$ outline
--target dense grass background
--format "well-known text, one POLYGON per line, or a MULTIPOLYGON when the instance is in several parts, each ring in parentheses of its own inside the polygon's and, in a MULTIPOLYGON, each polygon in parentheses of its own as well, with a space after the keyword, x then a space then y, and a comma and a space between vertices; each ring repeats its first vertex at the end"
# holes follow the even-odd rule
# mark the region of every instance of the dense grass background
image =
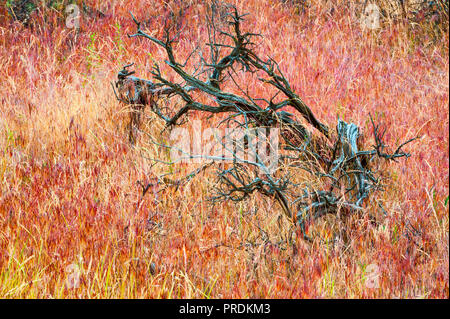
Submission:
MULTIPOLYGON (((381 164, 385 172, 386 192, 377 194, 367 206, 367 214, 351 217, 344 221, 329 216, 307 229, 316 239, 312 245, 297 237, 291 245, 284 243, 292 230, 275 203, 257 196, 243 203, 212 206, 207 202, 212 174, 207 172, 177 190, 171 188, 155 196, 156 189, 146 196, 137 209, 141 191, 136 181, 147 181, 170 168, 153 166, 142 155, 143 148, 155 156, 164 156, 142 136, 135 147, 129 143, 127 133, 128 109, 116 101, 110 83, 124 64, 134 61, 138 76, 148 78, 153 59, 161 62, 165 53, 147 41, 126 38, 135 28, 127 11, 132 10, 151 35, 161 36, 164 18, 172 8, 180 22, 187 25, 176 48, 181 60, 206 37, 204 23, 205 5, 200 1, 186 1, 180 17, 180 1, 138 1, 118 0, 107 3, 100 1, 86 1, 90 6, 102 10, 104 17, 82 11, 81 30, 66 28, 64 14, 57 10, 34 13, 33 22, 27 27, 12 21, 3 7, 0 17, 0 296, 6 298, 260 298, 449 298, 449 292, 449 182, 449 100, 448 29, 436 36, 435 29, 428 32, 403 24, 386 21, 378 31, 362 31, 355 8, 339 1, 311 1, 306 10, 299 10, 295 3, 276 1, 233 1, 241 12, 250 12, 244 29, 261 32, 260 52, 277 60, 293 87, 322 121, 333 127, 338 116, 357 124, 370 136, 369 112, 387 127, 386 140, 391 146, 417 135, 423 138, 405 147, 413 156, 394 165, 381 164), (368 288, 367 265, 377 265, 379 272, 379 288, 368 288), (80 270, 79 288, 71 288, 69 283, 75 267, 80 270), (381 213, 377 202, 382 204, 388 214, 381 213)), ((148 112, 145 132, 157 136, 163 125, 148 112)), ((195 167, 186 165, 173 168, 180 177, 195 167)), ((254 85, 252 95, 265 94, 264 88, 254 85)))

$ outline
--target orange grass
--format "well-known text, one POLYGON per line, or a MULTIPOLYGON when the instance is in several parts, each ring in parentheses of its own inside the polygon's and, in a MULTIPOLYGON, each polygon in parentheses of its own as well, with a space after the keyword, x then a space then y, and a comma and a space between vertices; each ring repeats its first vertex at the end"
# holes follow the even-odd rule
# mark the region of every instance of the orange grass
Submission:
MULTIPOLYGON (((386 139, 391 147, 418 134, 423 137, 405 147, 413 156, 396 164, 379 164, 385 170, 385 192, 375 194, 366 205, 366 211, 377 218, 376 224, 367 215, 353 216, 344 222, 332 217, 317 221, 307 229, 315 238, 330 239, 341 236, 339 241, 316 240, 312 245, 295 236, 293 245, 275 245, 289 237, 290 225, 275 202, 256 196, 243 203, 211 206, 207 201, 213 172, 205 172, 177 190, 170 188, 156 198, 151 190, 136 211, 141 191, 137 184, 170 169, 162 165, 157 172, 142 155, 140 146, 145 145, 145 136, 141 136, 137 148, 129 144, 127 133, 128 109, 117 102, 109 84, 125 63, 134 62, 138 76, 148 78, 153 59, 161 62, 165 53, 146 40, 126 38, 135 28, 127 10, 132 10, 152 35, 161 36, 164 1, 120 0, 107 4, 100 1, 89 1, 93 6, 103 10, 107 17, 94 19, 82 16, 80 33, 65 27, 64 17, 56 12, 36 17, 38 22, 31 29, 11 22, 3 11, 0 21, 0 298, 449 298, 449 181, 449 96, 448 33, 439 41, 418 40, 402 26, 389 24, 377 31, 363 32, 357 18, 340 3, 314 1, 304 15, 280 1, 234 1, 241 13, 250 12, 244 29, 261 32, 260 52, 277 60, 292 86, 322 121, 333 127, 339 116, 360 126, 370 136, 369 112, 388 128, 386 139), (367 268, 371 263, 379 269, 379 288, 369 288, 367 268), (78 267, 80 276, 78 288, 70 285, 71 267, 78 267), (387 216, 381 213, 378 202, 387 210, 387 216)), ((182 21, 188 24, 175 50, 181 61, 207 35, 203 24, 204 6, 193 1, 182 21)), ((147 112, 151 122, 144 129, 156 137, 162 124, 147 112)), ((267 96, 266 89, 255 84, 251 89, 252 96, 267 96)), ((192 170, 192 166, 174 166, 180 176, 192 170)), ((155 148, 149 151, 155 156, 163 155, 163 151, 155 148)))

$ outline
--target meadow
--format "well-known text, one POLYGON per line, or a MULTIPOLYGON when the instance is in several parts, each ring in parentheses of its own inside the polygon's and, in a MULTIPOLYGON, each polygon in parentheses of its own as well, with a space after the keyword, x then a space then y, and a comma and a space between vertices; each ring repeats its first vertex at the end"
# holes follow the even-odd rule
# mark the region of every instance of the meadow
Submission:
MULTIPOLYGON (((206 39, 204 20, 207 5, 202 1, 183 1, 172 1, 118 0, 107 2, 94 0, 85 2, 103 13, 81 11, 80 29, 67 26, 64 10, 50 10, 34 13, 33 22, 26 26, 11 19, 2 3, 0 17, 0 298, 449 298, 449 85, 448 28, 437 35, 399 23, 385 22, 377 30, 364 30, 354 8, 345 1, 311 1, 305 11, 289 1, 231 1, 241 13, 250 13, 243 28, 264 35, 258 42, 259 53, 275 59, 297 93, 322 121, 333 128, 339 118, 355 123, 367 134, 366 145, 372 145, 369 113, 387 128, 385 138, 390 147, 416 136, 421 137, 404 147, 412 157, 399 159, 397 163, 379 162, 385 191, 375 194, 365 205, 366 214, 355 214, 343 221, 337 216, 328 216, 314 222, 307 229, 313 241, 305 241, 297 228, 286 219, 277 203, 257 194, 240 203, 227 202, 213 206, 209 200, 213 174, 206 170, 179 187, 153 188, 143 196, 141 185, 171 170, 174 178, 186 176, 196 165, 156 165, 146 156, 163 157, 165 151, 148 142, 148 136, 158 137, 165 125, 149 109, 145 110, 142 133, 133 145, 129 140, 127 125, 130 109, 116 99, 111 85, 124 65, 133 62, 137 77, 150 79, 153 62, 166 60, 165 52, 149 41, 126 36, 137 31, 129 11, 145 24, 145 29, 150 35, 161 36, 165 18, 172 12, 185 26, 175 47, 180 60, 206 39)), ((265 95, 265 89, 256 83, 251 89, 253 95, 265 95)), ((200 114, 192 114, 207 126, 211 120, 200 114)))

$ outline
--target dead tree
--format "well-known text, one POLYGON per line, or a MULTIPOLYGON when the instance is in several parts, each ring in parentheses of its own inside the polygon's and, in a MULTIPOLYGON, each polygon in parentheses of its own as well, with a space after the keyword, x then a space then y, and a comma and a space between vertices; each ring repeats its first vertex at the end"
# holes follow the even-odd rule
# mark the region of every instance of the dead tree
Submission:
MULTIPOLYGON (((200 112, 225 117, 220 123, 248 132, 253 127, 278 128, 282 139, 281 148, 282 153, 277 160, 280 167, 272 171, 257 155, 251 160, 240 157, 239 147, 249 149, 248 135, 236 142, 231 151, 231 158, 205 156, 214 163, 226 159, 232 163, 226 168, 219 165, 213 165, 216 169, 217 182, 211 200, 216 201, 228 200, 241 201, 256 192, 274 199, 280 204, 281 209, 289 219, 303 228, 305 223, 327 214, 335 214, 340 211, 350 213, 364 210, 364 202, 374 190, 381 189, 375 172, 370 171, 370 163, 378 158, 389 160, 410 156, 402 151, 402 147, 413 140, 401 144, 393 154, 384 153, 383 135, 372 120, 376 145, 370 150, 360 150, 358 143, 360 132, 356 125, 339 120, 335 133, 331 133, 327 125, 321 122, 312 111, 293 90, 278 63, 271 58, 262 58, 255 53, 255 40, 262 35, 241 30, 245 15, 240 15, 234 6, 212 3, 207 19, 209 59, 205 57, 205 52, 198 47, 182 63, 175 58, 174 46, 181 33, 171 34, 170 27, 165 27, 163 39, 152 37, 141 28, 141 23, 131 14, 137 28, 137 32, 128 36, 132 38, 138 37, 146 39, 165 50, 167 57, 166 63, 181 79, 180 84, 163 77, 159 64, 154 65, 152 72, 154 82, 134 77, 127 69, 128 65, 119 73, 116 85, 119 91, 118 99, 133 106, 136 111, 146 105, 170 127, 182 125, 182 119, 192 112, 200 112), (249 92, 240 86, 238 80, 241 74, 249 74, 275 93, 269 97, 251 96, 249 92), (183 102, 182 106, 170 112, 163 111, 158 102, 162 95, 179 98, 183 102), (187 71, 187 62, 195 53, 198 57, 198 63, 192 72, 187 71), (206 105, 192 94, 194 90, 208 96, 211 103, 206 105), (241 94, 230 93, 229 86, 234 86, 241 94), (286 111, 287 106, 296 111, 296 115, 286 111), (307 123, 314 131, 306 129, 307 123)), ((139 116, 132 115, 131 122, 139 123, 139 116)), ((223 140, 219 140, 223 147, 230 146, 223 140)), ((173 146, 157 144, 162 147, 170 148, 173 146)), ((196 156, 187 153, 186 158, 196 156)))
POLYGON ((139 129, 141 122, 141 117, 146 105, 153 107, 160 96, 158 86, 151 81, 137 78, 132 75, 136 72, 132 71, 130 72, 126 69, 134 64, 130 64, 125 66, 118 74, 118 79, 115 85, 118 90, 118 95, 115 96, 122 102, 130 106, 130 120, 128 125, 129 131, 129 141, 134 144, 136 131, 139 129))

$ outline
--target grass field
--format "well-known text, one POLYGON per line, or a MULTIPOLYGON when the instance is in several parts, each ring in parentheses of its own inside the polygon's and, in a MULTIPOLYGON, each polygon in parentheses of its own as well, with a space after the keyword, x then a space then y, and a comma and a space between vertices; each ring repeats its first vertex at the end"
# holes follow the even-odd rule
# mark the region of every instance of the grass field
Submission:
MULTIPOLYGON (((146 182, 170 169, 180 177, 195 169, 195 165, 154 166, 142 153, 142 149, 156 157, 165 155, 141 135, 134 146, 128 140, 127 122, 129 109, 117 101, 110 84, 124 65, 132 61, 138 76, 149 80, 152 61, 164 61, 165 53, 147 40, 127 38, 136 29, 128 11, 144 22, 148 34, 162 35, 163 19, 170 7, 178 14, 176 1, 117 0, 112 2, 90 1, 91 5, 105 13, 100 18, 81 11, 80 30, 67 27, 64 15, 56 10, 36 15, 34 24, 27 27, 11 21, 2 4, 0 18, 0 298, 449 298, 449 77, 448 30, 438 37, 412 30, 402 24, 386 23, 374 31, 362 30, 359 18, 340 1, 315 1, 303 12, 291 4, 280 1, 232 1, 241 13, 249 12, 244 29, 261 33, 259 53, 276 59, 293 88, 323 122, 334 128, 338 117, 357 124, 370 137, 369 112, 387 127, 386 140, 391 147, 416 135, 422 137, 404 147, 412 156, 393 164, 381 163, 385 188, 365 204, 366 214, 352 216, 344 222, 331 216, 317 221, 307 230, 315 239, 313 243, 305 242, 297 229, 293 244, 285 244, 293 228, 275 201, 256 195, 238 204, 228 202, 213 206, 208 202, 213 174, 207 170, 180 188, 153 189, 141 200, 139 181, 146 182), (369 284, 374 271, 378 277, 378 285, 369 284), (331 240, 343 232, 346 239, 331 240)), ((205 5, 200 1, 188 1, 180 21, 186 25, 175 50, 182 61, 198 43, 206 40, 204 24, 205 5)), ((147 110, 144 131, 156 138, 164 124, 147 110)), ((264 87, 251 86, 253 95, 265 94, 264 87)), ((206 126, 209 120, 195 113, 192 117, 201 119, 206 126)))

